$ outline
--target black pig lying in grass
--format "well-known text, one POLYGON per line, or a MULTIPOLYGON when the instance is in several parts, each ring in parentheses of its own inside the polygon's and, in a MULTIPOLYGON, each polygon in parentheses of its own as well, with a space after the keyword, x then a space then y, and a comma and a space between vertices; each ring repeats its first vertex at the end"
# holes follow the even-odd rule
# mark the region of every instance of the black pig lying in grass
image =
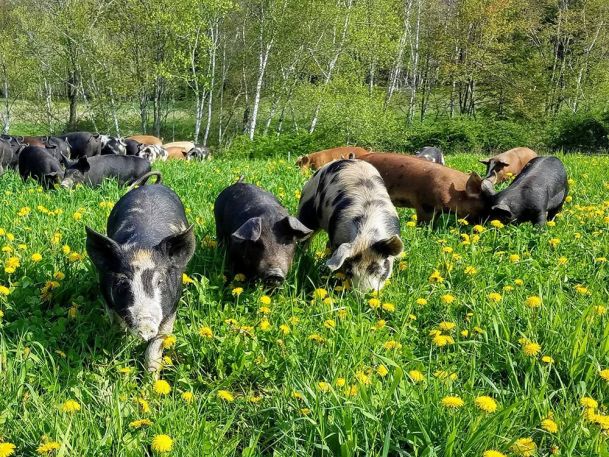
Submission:
POLYGON ((195 250, 195 239, 192 226, 188 225, 183 206, 178 196, 169 188, 159 183, 140 187, 129 191, 117 202, 109 216, 107 227, 107 237, 87 227, 86 250, 99 275, 101 292, 110 311, 135 335, 148 342, 145 358, 147 369, 154 372, 160 368, 162 357, 162 340, 172 332, 182 288, 182 275, 195 250))
POLYGON ((59 183, 63 177, 64 172, 58 160, 49 153, 46 149, 35 146, 27 146, 19 155, 19 160, 18 164, 19 172, 23 180, 31 177, 39 182, 45 189, 49 189, 53 188, 54 184, 59 183))
POLYGON ((482 186, 483 195, 487 200, 490 211, 489 215, 491 219, 497 219, 504 223, 514 223, 531 222, 536 225, 545 225, 548 220, 552 220, 561 209, 568 193, 568 184, 566 171, 562 162, 557 157, 536 157, 527 164, 513 182, 504 190, 496 193, 490 181, 484 180, 482 186))
POLYGON ((289 269, 295 252, 296 242, 304 240, 313 232, 294 217, 290 216, 287 211, 272 194, 253 185, 244 183, 240 181, 223 190, 216 199, 214 210, 217 238, 220 244, 228 249, 228 259, 233 272, 245 274, 249 278, 261 278, 268 286, 278 286, 285 278, 289 269))
POLYGON ((77 161, 71 162, 65 159, 63 161, 66 166, 65 174, 61 184, 63 187, 70 188, 79 183, 85 184, 91 186, 97 186, 102 184, 105 179, 117 179, 120 185, 131 183, 151 171, 150 163, 145 159, 133 156, 117 155, 102 155, 92 157, 82 157, 77 161))

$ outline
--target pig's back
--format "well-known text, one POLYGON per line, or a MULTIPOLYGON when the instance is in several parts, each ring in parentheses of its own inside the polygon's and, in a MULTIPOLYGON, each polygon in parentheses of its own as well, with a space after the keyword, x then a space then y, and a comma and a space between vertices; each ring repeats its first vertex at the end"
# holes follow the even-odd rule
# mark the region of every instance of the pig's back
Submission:
POLYGON ((143 185, 130 191, 121 198, 114 207, 108 219, 107 230, 108 236, 121 244, 136 244, 142 247, 154 247, 166 237, 186 230, 188 225, 183 205, 177 194, 167 187, 161 184, 143 185))

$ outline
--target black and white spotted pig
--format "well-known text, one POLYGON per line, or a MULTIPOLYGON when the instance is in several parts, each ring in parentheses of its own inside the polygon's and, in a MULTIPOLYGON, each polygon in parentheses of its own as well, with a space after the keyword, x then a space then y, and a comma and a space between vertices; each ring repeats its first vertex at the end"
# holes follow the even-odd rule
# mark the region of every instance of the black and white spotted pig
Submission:
POLYGON ((341 270, 352 282, 354 287, 364 291, 381 289, 391 273, 394 257, 402 253, 403 245, 399 235, 400 229, 399 219, 396 210, 391 201, 379 172, 371 165, 363 161, 348 159, 333 162, 319 169, 305 185, 299 205, 298 217, 304 225, 314 230, 324 229, 329 235, 329 246, 332 253, 326 264, 332 271, 341 270))
POLYGON ((86 249, 99 275, 101 292, 109 309, 131 333, 148 342, 145 357, 146 365, 151 372, 159 369, 162 358, 162 340, 172 332, 182 288, 182 275, 195 250, 195 239, 192 226, 188 225, 183 206, 178 196, 169 188, 161 184, 140 186, 128 192, 114 206, 107 223, 107 237, 87 227, 86 249))

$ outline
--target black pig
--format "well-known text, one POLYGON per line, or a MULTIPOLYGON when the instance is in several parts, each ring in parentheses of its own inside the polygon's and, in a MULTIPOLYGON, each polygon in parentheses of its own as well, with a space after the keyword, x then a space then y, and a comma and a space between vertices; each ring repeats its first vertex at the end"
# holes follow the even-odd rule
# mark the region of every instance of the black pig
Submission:
POLYGON ((46 149, 35 146, 27 146, 19 155, 19 161, 18 165, 20 174, 23 180, 27 180, 28 177, 31 177, 38 181, 45 189, 49 189, 53 187, 55 183, 59 183, 63 177, 63 170, 58 160, 49 153, 46 149))
POLYGON ((64 159, 64 164, 66 164, 66 169, 64 177, 61 183, 63 187, 70 188, 79 183, 83 183, 90 186, 97 186, 102 184, 105 179, 113 178, 118 180, 120 185, 133 182, 151 170, 150 163, 145 159, 133 156, 109 155, 102 155, 88 158, 84 157, 74 162, 70 162, 64 159))

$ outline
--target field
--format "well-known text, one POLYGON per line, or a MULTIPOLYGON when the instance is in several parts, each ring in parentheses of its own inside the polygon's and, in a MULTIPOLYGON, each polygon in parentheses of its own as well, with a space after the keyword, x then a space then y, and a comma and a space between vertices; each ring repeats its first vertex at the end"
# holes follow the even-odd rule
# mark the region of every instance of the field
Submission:
MULTIPOLYGON (((323 263, 325 235, 319 235, 305 252, 300 252, 284 288, 269 297, 260 287, 223 277, 223 254, 215 249, 213 203, 217 194, 241 175, 273 192, 294 213, 305 176, 286 160, 254 161, 219 159, 204 163, 168 163, 158 165, 166 182, 183 198, 189 218, 196 226, 198 249, 187 273, 174 336, 166 340, 165 365, 160 377, 170 385, 156 384, 141 366, 143 345, 113 325, 104 311, 94 272, 84 252, 84 225, 103 231, 110 209, 124 191, 111 182, 96 190, 82 188, 45 193, 9 172, 0 179, 0 243, 3 266, 0 275, 0 457, 7 456, 12 442, 16 455, 127 456, 156 455, 164 444, 174 456, 454 456, 549 455, 578 456, 609 455, 609 274, 609 196, 608 157, 564 156, 571 181, 571 200, 553 224, 542 230, 530 226, 472 226, 447 215, 436 227, 416 227, 410 210, 400 210, 405 256, 397 261, 390 283, 377 297, 355 293, 338 278, 329 277, 323 263)), ((482 172, 475 155, 449 156, 449 166, 482 172)))

